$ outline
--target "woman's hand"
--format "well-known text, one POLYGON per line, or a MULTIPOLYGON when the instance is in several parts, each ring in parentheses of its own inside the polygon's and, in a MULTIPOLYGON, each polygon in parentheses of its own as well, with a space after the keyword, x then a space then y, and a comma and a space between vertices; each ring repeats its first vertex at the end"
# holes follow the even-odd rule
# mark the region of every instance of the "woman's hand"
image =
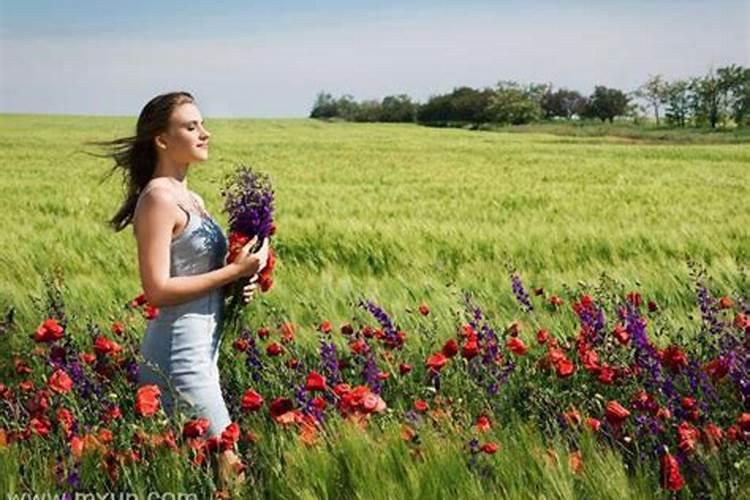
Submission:
POLYGON ((258 275, 256 274, 250 279, 249 283, 244 286, 243 291, 243 303, 247 304, 254 298, 254 294, 258 287, 257 283, 258 275))
POLYGON ((264 238, 261 248, 255 253, 250 253, 250 250, 257 241, 257 235, 246 244, 239 251, 236 258, 230 265, 234 267, 236 273, 238 278, 255 276, 266 266, 268 258, 269 244, 268 238, 264 238))

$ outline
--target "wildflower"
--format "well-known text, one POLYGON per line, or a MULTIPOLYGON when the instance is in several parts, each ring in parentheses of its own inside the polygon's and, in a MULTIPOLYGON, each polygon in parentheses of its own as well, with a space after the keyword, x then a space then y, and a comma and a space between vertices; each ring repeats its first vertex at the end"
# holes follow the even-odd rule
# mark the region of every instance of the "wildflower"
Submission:
POLYGON ((426 361, 426 366, 432 370, 439 372, 445 365, 448 361, 448 359, 442 352, 438 352, 429 357, 426 361))
POLYGON ((56 319, 50 318, 42 323, 37 329, 35 333, 32 337, 35 342, 53 342, 62 338, 64 334, 64 328, 60 325, 56 319))
POLYGON ((261 395, 252 389, 248 389, 244 394, 241 400, 241 406, 242 410, 247 411, 253 412, 258 410, 262 407, 264 400, 261 395))
POLYGON ((509 350, 515 354, 519 356, 525 355, 528 351, 527 347, 521 339, 517 337, 512 337, 507 341, 506 345, 509 350))
POLYGON ((666 451, 660 458, 660 482, 662 487, 667 490, 675 492, 681 490, 684 486, 684 479, 680 471, 677 459, 666 451))
POLYGON ((142 386, 137 390, 135 407, 135 411, 142 416, 150 416, 155 414, 160 408, 160 400, 161 390, 154 384, 147 384, 142 386))
POLYGON ((550 335, 548 331, 544 329, 541 329, 537 331, 536 336, 537 342, 541 345, 545 344, 549 339, 550 335))
POLYGON ((719 299, 718 304, 720 309, 729 309, 734 306, 734 301, 729 297, 727 296, 723 296, 719 299))
POLYGON ((480 451, 489 455, 494 454, 499 450, 499 445, 493 442, 487 442, 480 447, 480 451))
POLYGON ((111 331, 116 335, 120 336, 124 333, 125 329, 125 327, 123 323, 118 321, 112 323, 111 327, 111 331))
POLYGON ((616 400, 612 400, 607 404, 606 411, 606 416, 608 420, 614 424, 618 424, 621 423, 630 416, 630 412, 625 408, 616 400))
POLYGON ((412 366, 409 364, 405 363, 401 363, 399 366, 399 372, 402 376, 408 373, 412 370, 412 366))
POLYGON ((480 432, 485 432, 491 430, 491 422, 489 418, 485 415, 480 415, 477 419, 475 425, 476 429, 480 432))
POLYGON ((451 358, 457 354, 459 349, 457 341, 454 339, 449 339, 443 346, 441 351, 447 358, 451 358))
POLYGON ((61 394, 70 392, 73 387, 73 382, 69 375, 62 369, 57 369, 51 376, 49 380, 48 385, 50 389, 61 394))
POLYGON ((322 333, 327 334, 331 332, 332 330, 332 325, 330 321, 326 320, 319 325, 318 330, 322 333))
POLYGON ((429 407, 428 403, 423 400, 419 399, 421 400, 416 400, 414 403, 414 408, 417 412, 421 413, 425 413, 429 408, 429 407))
POLYGON ((315 371, 311 371, 307 376, 305 389, 308 391, 325 391, 326 387, 326 382, 324 377, 315 371))
POLYGON ((94 341, 94 349, 97 354, 101 355, 105 355, 116 354, 122 351, 122 347, 114 341, 107 338, 99 334, 94 341))
POLYGON ((274 357, 278 356, 282 354, 283 350, 282 346, 276 342, 273 342, 266 347, 266 352, 269 356, 274 357))
POLYGON ((430 314, 430 310, 426 303, 421 303, 419 307, 419 313, 423 316, 427 316, 430 314))

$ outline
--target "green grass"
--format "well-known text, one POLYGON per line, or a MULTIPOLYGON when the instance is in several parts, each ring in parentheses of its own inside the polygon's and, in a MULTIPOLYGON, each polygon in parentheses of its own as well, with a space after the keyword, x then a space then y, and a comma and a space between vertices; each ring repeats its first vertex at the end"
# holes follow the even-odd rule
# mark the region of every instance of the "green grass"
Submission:
MULTIPOLYGON (((303 324, 315 324, 324 316, 336 323, 352 316, 351 302, 361 297, 374 298, 396 314, 424 300, 448 313, 455 303, 455 292, 463 287, 475 290, 487 306, 515 313, 504 264, 512 261, 528 284, 558 291, 563 284, 574 286, 581 280, 594 283, 603 272, 654 298, 679 320, 695 309, 685 258, 705 262, 717 285, 729 290, 743 287, 740 272, 750 257, 750 213, 747 208, 750 150, 747 145, 697 146, 592 143, 572 137, 564 142, 548 134, 482 133, 405 125, 326 123, 308 120, 211 120, 207 123, 214 136, 210 161, 192 167, 189 186, 203 195, 211 212, 223 222, 218 184, 239 160, 272 174, 277 194, 278 248, 280 259, 274 290, 260 314, 275 322, 287 317, 303 324)), ((0 242, 0 306, 16 306, 23 329, 35 328, 39 318, 30 295, 41 292, 41 275, 58 266, 68 286, 67 297, 81 315, 101 319, 118 316, 120 305, 140 291, 134 241, 130 228, 115 235, 105 223, 118 207, 122 194, 118 176, 98 184, 110 164, 82 153, 84 141, 113 138, 132 132, 133 118, 25 116, 1 116, 0 207, 5 217, 0 242)))
MULTIPOLYGON (((240 160, 271 174, 276 188, 278 232, 275 242, 280 261, 273 291, 251 306, 249 320, 254 327, 289 320, 301 325, 299 340, 304 347, 316 346, 315 325, 325 318, 336 324, 368 316, 355 303, 369 297, 383 306, 409 334, 408 350, 420 352, 455 333, 460 290, 467 289, 500 326, 521 315, 511 293, 506 264, 513 263, 529 288, 539 285, 552 292, 593 287, 612 278, 626 290, 637 288, 665 311, 655 325, 695 325, 696 306, 686 263, 689 257, 706 265, 716 292, 748 294, 747 266, 750 255, 750 217, 746 201, 750 192, 750 147, 742 144, 653 144, 602 137, 561 137, 542 128, 522 134, 427 128, 410 125, 326 123, 309 120, 211 120, 206 124, 214 135, 210 161, 191 168, 190 187, 204 196, 209 210, 222 222, 219 182, 240 160), (433 309, 428 319, 412 313, 423 300, 433 309)), ((16 307, 19 333, 3 347, 28 349, 28 338, 43 317, 43 276, 59 268, 65 281, 64 297, 75 317, 69 330, 80 336, 88 318, 102 325, 125 316, 122 305, 140 292, 133 231, 112 232, 105 223, 118 207, 122 193, 118 177, 98 183, 110 163, 83 154, 83 142, 131 134, 135 118, 2 115, 0 119, 0 209, 4 215, 0 239, 0 308, 16 307)), ((575 477, 566 467, 567 446, 547 443, 522 424, 501 425, 496 437, 504 449, 491 457, 481 455, 485 472, 467 470, 461 442, 427 428, 422 432, 421 459, 398 435, 398 429, 386 421, 384 429, 362 433, 334 425, 325 444, 310 449, 273 432, 264 433, 253 460, 260 480, 252 494, 290 498, 399 498, 405 493, 411 498, 472 498, 498 494, 514 498, 641 498, 659 495, 654 471, 626 471, 618 454, 583 442, 584 475, 575 477), (550 470, 543 457, 547 446, 557 447, 563 466, 550 470)), ((124 472, 123 482, 133 491, 208 487, 183 460, 172 456, 154 461, 155 467, 124 472)), ((23 486, 48 487, 54 480, 43 456, 27 456, 13 448, 0 451, 0 464, 5 488, 18 489, 17 472, 24 467, 23 486)), ((394 380, 388 405, 405 408, 412 402, 398 399, 421 390, 394 380)), ((238 364, 223 366, 225 380, 246 381, 248 376, 228 371, 240 369, 238 364)), ((564 320, 548 326, 565 335, 574 334, 574 324, 564 320)), ((106 487, 106 477, 91 473, 92 488, 106 487)), ((460 387, 447 384, 446 393, 460 398, 460 387)), ((2 370, 13 370, 6 356, 0 359, 2 370)))

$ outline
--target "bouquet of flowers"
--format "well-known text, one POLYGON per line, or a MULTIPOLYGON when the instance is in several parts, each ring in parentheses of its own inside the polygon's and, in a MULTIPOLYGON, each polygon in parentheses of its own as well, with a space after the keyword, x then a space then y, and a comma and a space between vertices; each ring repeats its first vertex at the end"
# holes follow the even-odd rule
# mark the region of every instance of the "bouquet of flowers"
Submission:
MULTIPOLYGON (((234 262, 241 249, 256 235, 257 240, 250 252, 256 252, 262 244, 264 239, 275 234, 276 228, 273 221, 274 201, 274 194, 268 175, 258 172, 243 164, 239 164, 234 173, 226 178, 221 193, 224 198, 224 210, 228 217, 229 231, 229 242, 228 263, 234 262)), ((227 308, 225 317, 228 325, 232 325, 239 317, 243 303, 242 296, 244 286, 248 283, 250 278, 243 278, 233 284, 230 293, 231 300, 227 308)), ((266 292, 271 289, 273 282, 272 274, 276 259, 273 251, 270 247, 266 266, 260 271, 257 282, 261 291, 266 292)))

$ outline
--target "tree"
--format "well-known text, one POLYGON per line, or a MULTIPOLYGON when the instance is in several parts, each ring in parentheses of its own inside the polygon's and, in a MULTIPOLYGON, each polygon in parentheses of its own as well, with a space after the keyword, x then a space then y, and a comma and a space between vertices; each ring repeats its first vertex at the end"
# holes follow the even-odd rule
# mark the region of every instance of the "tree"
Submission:
POLYGON ((638 97, 645 100, 653 108, 657 127, 660 123, 660 113, 661 106, 667 101, 668 84, 661 75, 657 74, 658 75, 650 75, 646 82, 639 87, 635 94, 638 97))
POLYGON ((337 102, 330 93, 321 92, 317 94, 316 100, 310 114, 310 118, 330 118, 338 116, 337 102))
POLYGON ((690 86, 690 82, 683 80, 678 80, 668 84, 666 95, 665 109, 665 116, 668 123, 682 127, 685 127, 691 113, 691 104, 692 100, 690 86))
POLYGON ((578 91, 561 88, 553 92, 550 86, 544 95, 541 100, 541 105, 544 117, 548 119, 558 117, 569 119, 575 114, 580 106, 582 100, 584 99, 578 91))
POLYGON ((387 96, 382 99, 380 121, 389 122, 414 122, 416 115, 416 106, 408 95, 402 94, 396 96, 387 96))
POLYGON ((750 69, 739 66, 733 64, 729 66, 717 69, 717 74, 723 94, 723 98, 727 113, 731 115, 737 125, 740 126, 747 124, 750 119, 750 69))
POLYGON ((620 90, 603 86, 596 86, 594 92, 589 99, 588 112, 590 116, 598 118, 603 122, 607 120, 613 122, 615 117, 625 115, 628 111, 628 106, 630 99, 625 93, 620 90))
POLYGON ((380 122, 381 112, 382 111, 380 101, 376 100, 365 100, 357 104, 353 112, 352 120, 358 122, 380 122))
POLYGON ((541 103, 548 88, 544 85, 532 84, 524 86, 512 81, 500 81, 493 93, 490 100, 488 111, 493 122, 505 124, 512 124, 516 125, 529 123, 540 119, 542 115, 542 108, 541 103))
POLYGON ((725 108, 723 104, 724 84, 712 69, 703 77, 692 78, 691 85, 692 106, 697 124, 708 123, 711 128, 716 128, 717 124, 725 119, 725 108))

